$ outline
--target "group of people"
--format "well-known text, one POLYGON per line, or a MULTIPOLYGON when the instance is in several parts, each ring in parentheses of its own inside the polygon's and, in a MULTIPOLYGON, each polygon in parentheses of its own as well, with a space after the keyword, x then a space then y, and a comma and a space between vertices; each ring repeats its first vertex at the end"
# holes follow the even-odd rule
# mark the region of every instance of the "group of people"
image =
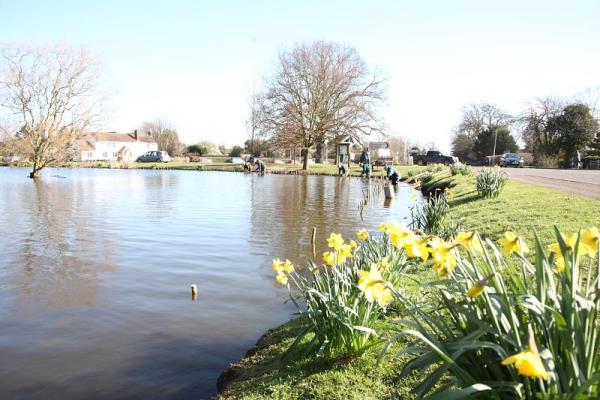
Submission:
POLYGON ((261 160, 257 158, 255 158, 251 156, 244 161, 244 172, 256 172, 260 174, 260 175, 264 175, 267 171, 267 168, 265 163, 261 160), (256 170, 252 171, 252 165, 256 166, 256 170))
MULTIPOLYGON (((359 164, 362 168, 361 173, 361 177, 365 176, 370 177, 372 172, 371 169, 371 162, 368 148, 364 148, 359 160, 359 164)), ((399 173, 397 172, 393 166, 386 166, 386 178, 390 181, 393 186, 397 185, 401 177, 399 173)), ((338 165, 338 175, 345 176, 348 174, 348 171, 344 161, 343 155, 340 156, 340 161, 338 165)))

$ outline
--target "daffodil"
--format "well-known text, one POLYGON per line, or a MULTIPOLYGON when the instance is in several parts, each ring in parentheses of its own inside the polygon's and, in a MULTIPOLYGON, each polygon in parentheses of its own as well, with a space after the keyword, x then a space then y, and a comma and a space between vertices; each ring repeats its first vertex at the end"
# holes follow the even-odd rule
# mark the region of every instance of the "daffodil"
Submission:
POLYGON ((437 237, 434 237, 429 240, 428 244, 430 248, 429 251, 434 262, 434 270, 440 277, 444 277, 455 269, 457 264, 456 256, 452 250, 453 246, 437 237))
POLYGON ((333 249, 338 250, 344 245, 344 241, 341 235, 336 233, 331 233, 329 237, 327 238, 328 246, 333 249))
POLYGON ((390 235, 390 241, 395 247, 399 249, 403 248, 406 243, 414 241, 415 237, 414 233, 410 230, 404 227, 400 226, 396 226, 389 231, 390 235))
POLYGON ((282 261, 278 259, 274 259, 272 262, 272 267, 273 271, 278 272, 282 271, 283 269, 283 263, 282 261))
POLYGON ((389 270, 391 266, 389 262, 387 257, 382 257, 377 263, 377 267, 379 271, 387 271, 389 270))
POLYGON ((503 238, 498 241, 502 247, 502 255, 508 256, 514 253, 523 254, 527 253, 529 250, 527 246, 521 238, 516 235, 512 232, 509 231, 505 233, 503 238))
POLYGON ((480 295, 484 292, 485 287, 490 281, 493 277, 493 274, 489 276, 476 282, 469 288, 467 292, 467 296, 472 298, 476 297, 480 295))
POLYGON ((467 296, 473 298, 478 296, 482 294, 484 290, 485 287, 483 286, 478 286, 476 283, 469 288, 467 292, 467 296))
POLYGON ((376 302, 383 307, 391 302, 393 298, 387 283, 383 280, 376 264, 375 263, 371 265, 370 271, 364 271, 360 270, 358 271, 359 275, 358 286, 361 291, 365 294, 366 299, 370 302, 376 302))
POLYGON ((363 241, 368 240, 369 236, 369 232, 365 229, 362 229, 357 232, 357 237, 358 239, 363 241))
MULTIPOLYGON (((579 234, 565 235, 567 236, 561 234, 561 237, 566 247, 569 256, 572 254, 577 246, 577 253, 578 257, 588 254, 593 256, 594 252, 587 243, 593 242, 593 233, 586 232, 586 237, 587 241, 583 239, 583 230, 580 241, 578 247, 577 244, 579 238, 579 234)), ((561 255, 561 250, 559 242, 552 244, 548 246, 549 250, 554 253, 558 256, 561 255)))
POLYGON ((330 252, 328 251, 323 253, 323 260, 328 266, 332 266, 335 265, 336 261, 335 252, 330 252))
POLYGON ((459 232, 456 238, 456 242, 460 244, 468 251, 472 253, 483 252, 483 248, 482 247, 479 239, 477 233, 473 231, 473 232, 459 232))
POLYGON ((352 257, 352 248, 351 244, 344 244, 336 253, 337 260, 338 264, 340 264, 346 261, 346 259, 352 257))
POLYGON ((282 266, 284 271, 289 274, 290 273, 294 272, 294 268, 292 263, 288 260, 286 259, 282 266))
POLYGON ((353 240, 350 240, 349 243, 352 249, 356 249, 358 246, 357 242, 353 240))
POLYGON ((504 366, 514 364, 519 374, 524 376, 533 377, 544 379, 548 379, 548 375, 544 367, 541 358, 537 353, 531 350, 527 350, 508 357, 501 362, 504 366))
POLYGON ((600 233, 597 227, 593 227, 591 228, 585 229, 581 231, 581 241, 587 246, 588 246, 592 254, 598 253, 598 248, 600 240, 600 233))
POLYGON ((405 240, 403 247, 408 257, 413 258, 420 258, 425 262, 429 257, 429 250, 427 246, 427 242, 425 240, 413 236, 413 240, 405 240))
POLYGON ((276 276, 276 280, 279 284, 283 285, 287 285, 288 281, 288 278, 286 274, 282 273, 278 273, 276 276))

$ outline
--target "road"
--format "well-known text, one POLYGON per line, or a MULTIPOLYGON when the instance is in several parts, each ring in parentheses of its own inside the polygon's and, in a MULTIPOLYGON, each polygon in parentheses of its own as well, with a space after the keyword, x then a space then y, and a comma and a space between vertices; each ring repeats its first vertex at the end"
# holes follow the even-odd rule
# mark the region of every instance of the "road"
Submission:
POLYGON ((537 184, 561 191, 600 199, 600 170, 569 170, 547 169, 521 168, 504 168, 503 170, 507 173, 510 179, 517 182, 537 184))

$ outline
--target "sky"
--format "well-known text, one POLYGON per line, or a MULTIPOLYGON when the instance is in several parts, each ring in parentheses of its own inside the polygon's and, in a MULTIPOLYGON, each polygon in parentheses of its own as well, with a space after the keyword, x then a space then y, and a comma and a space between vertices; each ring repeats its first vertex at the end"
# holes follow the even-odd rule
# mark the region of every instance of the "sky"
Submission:
POLYGON ((278 53, 317 40, 340 42, 354 47, 369 66, 386 79, 387 101, 381 113, 389 134, 406 136, 413 143, 448 151, 453 130, 460 121, 462 109, 467 104, 484 101, 493 103, 509 112, 517 113, 533 98, 548 95, 570 97, 600 84, 600 0, 576 1, 497 1, 491 0, 415 1, 258 1, 150 1, 59 1, 0 0, 0 44, 44 45, 57 43, 89 49, 101 64, 101 88, 107 95, 108 109, 101 128, 111 131, 132 131, 144 121, 162 118, 176 127, 182 140, 188 144, 206 140, 230 146, 243 143, 248 136, 244 123, 248 115, 248 98, 253 90, 261 90, 264 78, 273 70, 278 53))

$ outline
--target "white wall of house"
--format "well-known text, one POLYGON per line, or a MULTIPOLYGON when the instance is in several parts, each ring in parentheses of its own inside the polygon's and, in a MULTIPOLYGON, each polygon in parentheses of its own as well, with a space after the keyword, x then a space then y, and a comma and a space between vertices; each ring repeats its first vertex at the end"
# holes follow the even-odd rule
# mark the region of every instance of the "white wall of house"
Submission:
POLYGON ((119 153, 124 147, 130 150, 123 153, 127 155, 123 159, 123 161, 135 161, 140 156, 148 151, 155 151, 159 149, 157 143, 135 142, 126 142, 96 141, 94 144, 94 150, 81 151, 81 161, 117 161, 119 157, 119 153))

